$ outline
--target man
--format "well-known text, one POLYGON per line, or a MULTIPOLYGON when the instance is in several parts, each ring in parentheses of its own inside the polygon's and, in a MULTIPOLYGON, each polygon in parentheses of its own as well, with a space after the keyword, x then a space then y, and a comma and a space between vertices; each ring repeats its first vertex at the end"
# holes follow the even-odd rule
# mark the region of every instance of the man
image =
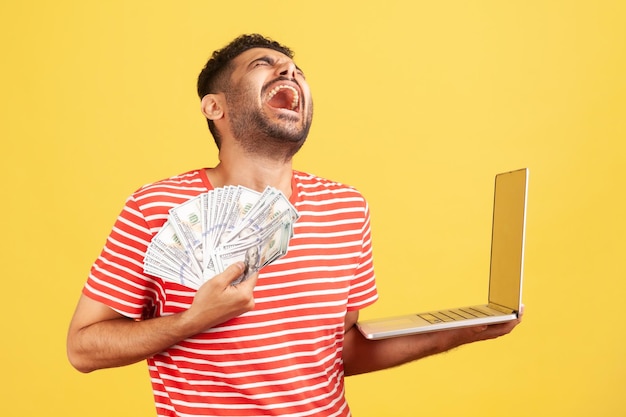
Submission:
POLYGON ((198 87, 202 110, 219 150, 219 164, 213 168, 196 170, 142 187, 128 199, 99 258, 95 261, 67 333, 69 361, 81 372, 130 364, 144 360, 148 361, 158 415, 223 415, 230 416, 271 415, 344 416, 351 415, 344 396, 344 376, 385 369, 475 341, 494 338, 508 333, 520 322, 394 338, 375 342, 364 339, 355 326, 359 310, 373 303, 377 298, 372 261, 369 212, 365 199, 353 188, 292 169, 292 158, 304 142, 310 129, 313 107, 309 88, 289 49, 259 35, 243 35, 213 55, 199 76, 198 87), (244 263, 236 263, 200 287, 197 291, 143 273, 143 259, 149 242, 166 221, 169 209, 211 189, 228 185, 242 185, 261 192, 268 184, 283 192, 299 212, 287 255, 239 284, 231 285, 244 271, 244 263))

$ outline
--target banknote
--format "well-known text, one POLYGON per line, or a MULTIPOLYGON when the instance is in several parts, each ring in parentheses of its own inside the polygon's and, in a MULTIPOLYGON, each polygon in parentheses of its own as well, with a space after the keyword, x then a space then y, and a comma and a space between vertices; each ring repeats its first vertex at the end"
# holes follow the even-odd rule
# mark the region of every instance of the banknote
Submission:
POLYGON ((184 285, 198 281, 198 275, 202 272, 197 263, 194 262, 192 253, 187 250, 184 245, 178 237, 174 228, 171 222, 167 221, 158 233, 154 237, 148 247, 144 261, 144 269, 147 273, 178 282, 184 285))
POLYGON ((203 257, 202 245, 203 241, 202 212, 202 197, 191 199, 171 209, 169 213, 169 220, 179 239, 185 246, 186 251, 192 254, 192 260, 196 262, 198 266, 202 265, 203 257))
POLYGON ((247 267, 242 275, 235 283, 245 280, 248 276, 273 262, 286 254, 288 245, 292 232, 290 223, 282 222, 270 227, 262 232, 262 237, 247 238, 244 242, 234 242, 230 244, 226 244, 219 247, 213 255, 215 264, 218 270, 224 270, 230 265, 241 260, 247 267))
POLYGON ((196 196, 177 206, 170 209, 168 219, 149 244, 144 260, 144 271, 149 274, 196 289, 214 276, 222 272, 232 263, 242 261, 246 266, 245 271, 233 284, 241 282, 254 273, 285 255, 299 214, 283 193, 272 187, 267 187, 262 193, 240 186, 224 186, 196 196))

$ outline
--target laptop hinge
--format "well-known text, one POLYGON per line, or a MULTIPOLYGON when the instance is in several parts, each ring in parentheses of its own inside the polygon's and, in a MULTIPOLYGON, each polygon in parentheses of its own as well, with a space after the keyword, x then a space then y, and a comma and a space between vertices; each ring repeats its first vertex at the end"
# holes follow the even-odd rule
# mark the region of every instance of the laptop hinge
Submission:
POLYGON ((488 307, 501 312, 505 314, 518 313, 516 310, 512 310, 511 308, 506 307, 490 302, 487 304, 488 307))

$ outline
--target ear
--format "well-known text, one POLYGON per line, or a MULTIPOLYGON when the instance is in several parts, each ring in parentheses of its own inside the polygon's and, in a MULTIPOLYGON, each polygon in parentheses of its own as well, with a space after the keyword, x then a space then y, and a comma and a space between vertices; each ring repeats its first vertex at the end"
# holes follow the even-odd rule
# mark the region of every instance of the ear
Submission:
POLYGON ((223 99, 223 95, 219 94, 207 94, 202 98, 201 103, 201 110, 205 117, 210 120, 216 120, 222 118, 224 115, 223 99))

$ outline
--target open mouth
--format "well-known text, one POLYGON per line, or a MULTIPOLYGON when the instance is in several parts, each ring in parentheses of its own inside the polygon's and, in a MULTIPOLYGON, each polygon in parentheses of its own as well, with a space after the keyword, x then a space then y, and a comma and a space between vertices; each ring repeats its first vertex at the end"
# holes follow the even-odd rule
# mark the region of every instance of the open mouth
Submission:
POLYGON ((267 95, 266 102, 272 107, 278 109, 284 109, 292 111, 296 111, 299 105, 299 93, 297 89, 288 85, 278 85, 271 90, 267 95))

